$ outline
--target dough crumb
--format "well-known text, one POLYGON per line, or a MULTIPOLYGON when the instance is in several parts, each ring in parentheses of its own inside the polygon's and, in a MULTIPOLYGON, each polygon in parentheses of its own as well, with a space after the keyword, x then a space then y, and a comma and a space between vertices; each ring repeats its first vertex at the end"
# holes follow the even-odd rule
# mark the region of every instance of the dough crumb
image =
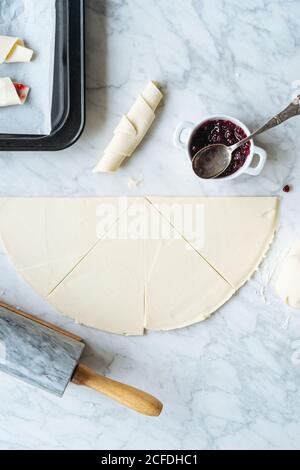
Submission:
POLYGON ((281 322, 280 327, 283 330, 287 330, 291 319, 290 315, 289 315, 281 322))
POLYGON ((288 255, 279 268, 278 272, 278 276, 276 286, 276 291, 283 301, 286 304, 290 307, 297 309, 300 309, 300 240, 293 245, 288 255))
POLYGON ((132 177, 128 178, 128 188, 131 189, 137 188, 137 187, 141 185, 143 181, 143 177, 141 176, 139 177, 132 177))

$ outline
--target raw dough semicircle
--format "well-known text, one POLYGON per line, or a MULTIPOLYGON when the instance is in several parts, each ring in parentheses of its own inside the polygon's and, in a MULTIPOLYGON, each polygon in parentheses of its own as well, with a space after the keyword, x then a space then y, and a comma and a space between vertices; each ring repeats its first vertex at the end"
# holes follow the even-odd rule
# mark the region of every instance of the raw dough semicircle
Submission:
POLYGON ((141 335, 145 329, 156 330, 168 330, 182 327, 204 320, 227 301, 253 273, 257 269, 273 239, 277 224, 278 204, 277 198, 52 198, 15 198, 0 200, 0 234, 7 252, 20 273, 31 285, 63 314, 67 315, 86 325, 118 334, 141 335), (135 240, 120 237, 121 230, 133 220, 137 227, 135 210, 142 208, 144 220, 149 220, 168 237, 162 235, 135 240), (198 235, 202 232, 202 237, 194 238, 186 225, 171 215, 169 205, 176 205, 178 211, 187 210, 188 217, 198 235))

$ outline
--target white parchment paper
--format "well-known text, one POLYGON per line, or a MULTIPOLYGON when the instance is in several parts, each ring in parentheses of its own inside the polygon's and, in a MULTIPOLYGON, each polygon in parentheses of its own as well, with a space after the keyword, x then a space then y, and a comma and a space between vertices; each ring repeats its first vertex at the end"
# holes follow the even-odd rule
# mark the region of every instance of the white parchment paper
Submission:
POLYGON ((23 38, 27 46, 35 51, 32 62, 28 64, 6 64, 0 65, 0 77, 9 76, 14 81, 22 83, 31 87, 31 91, 27 101, 23 106, 16 106, 4 108, 0 108, 0 133, 46 135, 51 134, 51 118, 52 96, 54 64, 55 30, 56 26, 55 5, 57 0, 0 0, 0 35, 6 35, 23 38))

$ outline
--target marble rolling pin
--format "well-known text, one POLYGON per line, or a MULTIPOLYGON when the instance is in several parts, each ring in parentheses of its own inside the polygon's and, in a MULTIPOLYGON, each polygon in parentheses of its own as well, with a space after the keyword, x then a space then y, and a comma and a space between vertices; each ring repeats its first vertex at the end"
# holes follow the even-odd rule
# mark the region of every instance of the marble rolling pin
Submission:
POLYGON ((25 313, 4 304, 0 303, 0 371, 7 373, 35 386, 62 397, 69 383, 86 386, 99 392, 129 408, 148 416, 159 416, 163 405, 154 397, 144 392, 124 384, 119 383, 98 374, 79 362, 85 347, 84 342, 78 337, 25 313))

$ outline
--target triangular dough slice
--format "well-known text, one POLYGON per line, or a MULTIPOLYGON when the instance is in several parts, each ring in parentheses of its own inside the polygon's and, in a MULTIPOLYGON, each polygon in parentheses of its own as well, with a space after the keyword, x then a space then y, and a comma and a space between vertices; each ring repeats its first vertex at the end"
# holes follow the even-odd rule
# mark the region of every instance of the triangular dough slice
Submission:
POLYGON ((200 254, 191 247, 171 225, 168 221, 161 216, 154 207, 150 206, 148 210, 148 226, 151 230, 150 237, 145 243, 145 264, 146 268, 145 291, 145 327, 150 330, 168 330, 180 328, 205 320, 234 295, 234 289, 204 260, 200 254))
POLYGON ((146 244, 148 255, 148 276, 146 282, 146 328, 150 330, 169 330, 184 327, 205 320, 232 297, 234 290, 189 244, 182 239, 178 240, 168 240, 150 241, 146 244))
POLYGON ((17 269, 27 281, 40 293, 45 296, 49 294, 110 229, 118 219, 128 208, 135 199, 114 198, 17 198, 15 199, 5 199, 4 203, 0 205, 0 226, 1 236, 5 247, 17 269))
POLYGON ((109 332, 126 335, 144 335, 144 240, 115 239, 115 231, 124 220, 126 225, 127 214, 120 219, 112 230, 104 239, 100 240, 93 249, 48 297, 49 301, 62 313, 85 325, 109 332))
POLYGON ((270 197, 218 198, 160 198, 150 197, 149 200, 157 209, 196 250, 237 290, 250 278, 257 269, 269 248, 274 236, 277 226, 279 202, 277 198, 270 197), (177 207, 185 206, 187 212, 192 213, 194 222, 191 227, 188 218, 181 217, 177 207))

